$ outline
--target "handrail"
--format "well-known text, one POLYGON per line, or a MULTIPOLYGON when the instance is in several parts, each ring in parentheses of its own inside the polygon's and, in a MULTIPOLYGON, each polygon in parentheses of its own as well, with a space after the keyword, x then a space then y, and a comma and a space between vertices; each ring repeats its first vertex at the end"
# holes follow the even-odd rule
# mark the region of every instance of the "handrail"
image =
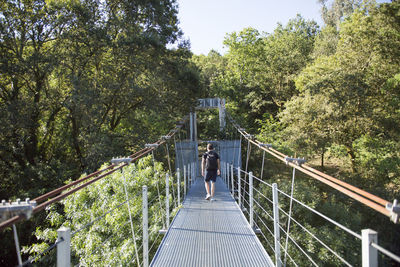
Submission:
MULTIPOLYGON (((53 198, 48 200, 37 206, 32 210, 32 214, 35 214, 50 205, 61 200, 75 192, 108 175, 126 166, 127 164, 120 165, 117 168, 115 163, 106 168, 95 172, 91 174, 77 180, 67 185, 65 185, 49 192, 34 199, 35 201, 40 202, 44 201, 46 199, 53 197, 53 198), (107 170, 111 170, 67 192, 63 194, 61 193, 69 188, 85 181, 97 175, 102 173, 107 170)), ((2 230, 27 218, 23 215, 17 215, 5 221, 0 223, 0 230, 2 230)), ((143 157, 149 153, 156 149, 156 147, 152 147, 150 148, 144 148, 140 150, 129 156, 132 160, 132 162, 137 160, 143 157)), ((170 130, 166 136, 172 137, 180 130, 182 125, 179 124, 171 130, 170 130)), ((167 140, 165 138, 161 138, 154 143, 160 145, 164 144, 167 140)), ((186 116, 181 123, 184 124, 188 119, 186 116)))
POLYGON ((275 149, 271 147, 264 147, 261 142, 255 139, 247 132, 236 123, 234 121, 227 111, 227 116, 231 123, 242 136, 251 143, 278 159, 284 162, 291 167, 295 168, 313 178, 322 182, 331 187, 373 209, 377 211, 386 216, 391 217, 391 210, 386 209, 386 205, 392 203, 347 183, 319 171, 305 164, 297 165, 291 162, 288 162, 284 159, 288 156, 275 149))

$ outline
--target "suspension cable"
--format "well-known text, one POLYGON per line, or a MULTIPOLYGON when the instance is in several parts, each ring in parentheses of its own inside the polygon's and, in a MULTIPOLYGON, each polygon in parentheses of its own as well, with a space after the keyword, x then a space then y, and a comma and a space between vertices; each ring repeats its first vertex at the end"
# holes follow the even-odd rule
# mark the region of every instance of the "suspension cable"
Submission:
MULTIPOLYGON (((133 224, 131 212, 129 201, 127 201, 128 212, 129 214, 130 223, 131 227, 132 237, 134 245, 135 252, 137 260, 139 263, 139 259, 137 247, 135 234, 133 224)), ((125 174, 123 169, 121 169, 122 174, 124 181, 124 189, 126 197, 127 200, 129 200, 128 192, 127 190, 125 174)))
POLYGON ((262 165, 260 178, 262 181, 263 177, 264 166, 265 156, 265 151, 263 150, 262 165))
POLYGON ((291 189, 290 201, 289 208, 289 213, 287 225, 287 232, 285 248, 284 265, 285 266, 286 266, 287 252, 288 240, 289 236, 290 224, 292 212, 292 205, 293 199, 294 187, 295 173, 296 169, 294 167, 293 170, 292 178, 291 189))
POLYGON ((247 177, 248 165, 250 155, 251 147, 250 143, 250 139, 247 139, 248 143, 247 151, 246 164, 245 171, 245 175, 244 179, 248 178, 247 177))
POLYGON ((169 168, 169 173, 172 179, 172 184, 171 182, 172 188, 172 192, 174 207, 175 209, 177 206, 176 202, 177 200, 177 199, 175 195, 174 181, 172 173, 170 158, 168 144, 168 142, 165 142, 166 151, 167 155, 167 159, 169 168))
MULTIPOLYGON (((156 184, 158 196, 159 201, 160 211, 162 211, 163 210, 161 200, 160 192, 158 184, 158 181, 156 184)), ((154 169, 154 175, 157 176, 158 172, 156 170, 155 160, 154 155, 154 151, 152 151, 152 157, 154 169)), ((164 230, 165 228, 165 224, 166 226, 163 215, 162 217, 162 222, 164 230)))
MULTIPOLYGON (((127 164, 121 165, 117 167, 113 164, 106 168, 95 172, 82 178, 63 186, 56 189, 50 192, 40 196, 33 200, 39 202, 49 199, 34 208, 33 207, 32 214, 35 214, 40 211, 52 204, 59 201, 81 189, 82 189, 94 182, 109 175, 117 170, 126 166, 127 164), (95 178, 85 183, 74 188, 67 192, 63 193, 63 191, 87 180, 92 177, 96 177, 95 178), (104 172, 108 170, 105 174, 104 172), (54 197, 51 199, 48 198, 54 197)), ((25 215, 17 215, 1 223, 0 224, 0 230, 10 226, 20 221, 25 219, 25 215)), ((151 152, 156 148, 144 148, 139 151, 129 156, 132 158, 132 162, 138 160, 151 152)), ((181 125, 177 125, 174 129, 170 130, 167 136, 171 137, 181 130, 181 125)), ((162 144, 166 141, 159 139, 156 144, 162 144)), ((189 119, 187 115, 183 120, 182 125, 189 119)))
POLYGON ((270 147, 266 148, 261 145, 262 143, 257 140, 252 140, 248 137, 249 135, 246 131, 242 129, 234 122, 229 113, 227 113, 227 116, 238 132, 250 142, 257 146, 261 149, 278 159, 284 162, 291 167, 295 168, 313 178, 322 182, 348 196, 377 211, 387 216, 391 216, 390 210, 386 209, 386 205, 391 203, 390 202, 374 195, 333 177, 323 173, 310 167, 306 164, 297 165, 291 162, 288 162, 284 159, 288 156, 270 147))

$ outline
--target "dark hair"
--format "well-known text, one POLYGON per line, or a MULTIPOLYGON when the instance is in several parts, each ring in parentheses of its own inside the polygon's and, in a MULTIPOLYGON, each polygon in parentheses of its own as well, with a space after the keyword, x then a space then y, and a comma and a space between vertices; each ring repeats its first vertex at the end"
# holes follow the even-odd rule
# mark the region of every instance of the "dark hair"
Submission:
POLYGON ((213 145, 214 144, 208 143, 207 148, 211 150, 214 148, 213 145))

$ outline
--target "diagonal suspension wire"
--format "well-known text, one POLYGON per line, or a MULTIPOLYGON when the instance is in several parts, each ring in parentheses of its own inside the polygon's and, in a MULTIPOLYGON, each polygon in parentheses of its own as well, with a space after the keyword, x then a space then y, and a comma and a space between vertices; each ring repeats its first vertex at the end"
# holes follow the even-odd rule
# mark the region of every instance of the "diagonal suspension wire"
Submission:
POLYGON ((53 249, 59 244, 62 242, 64 242, 64 240, 65 239, 61 238, 58 240, 53 244, 46 249, 45 250, 34 257, 30 258, 24 262, 23 261, 22 266, 29 266, 37 259, 53 249))
MULTIPOLYGON (((160 210, 161 213, 163 210, 161 200, 160 192, 158 182, 157 180, 156 184, 158 195, 160 210)), ((154 173, 156 177, 157 177, 156 164, 155 165, 154 149, 152 152, 152 157, 154 169, 154 173)), ((163 215, 162 218, 163 227, 165 230, 165 224, 166 226, 165 221, 163 215)))
POLYGON ((264 166, 265 156, 265 151, 263 150, 262 165, 260 178, 262 181, 263 177, 264 166))
POLYGON ((171 182, 172 187, 172 191, 174 207, 175 209, 177 206, 176 202, 177 200, 175 193, 174 181, 172 173, 170 157, 169 153, 168 142, 165 142, 166 148, 167 157, 169 169, 169 173, 172 178, 172 184, 171 182))
MULTIPOLYGON (((135 252, 137 260, 138 263, 139 261, 139 259, 137 247, 135 234, 133 224, 131 212, 129 201, 127 201, 128 212, 129 214, 130 223, 132 235, 132 237, 134 245, 135 252)), ((127 200, 129 199, 128 194, 126 183, 125 171, 122 168, 121 171, 123 176, 124 182, 124 187, 126 198, 127 200)))
POLYGON ((245 176, 244 178, 246 181, 247 176, 248 166, 249 159, 251 150, 250 140, 246 140, 248 141, 247 153, 246 162, 245 172, 245 176))
POLYGON ((122 202, 115 207, 106 212, 89 222, 79 229, 71 233, 71 237, 72 237, 79 232, 85 229, 91 225, 95 222, 100 220, 102 218, 108 214, 112 213, 114 211, 119 208, 123 205, 135 198, 141 194, 141 192, 138 192, 138 193, 127 200, 126 200, 123 202, 122 202))
POLYGON ((284 266, 286 266, 287 255, 287 251, 289 235, 290 226, 292 210, 293 195, 294 191, 295 169, 296 170, 294 167, 293 170, 292 178, 291 189, 290 202, 289 209, 289 213, 287 225, 287 233, 286 238, 285 251, 284 262, 284 266))

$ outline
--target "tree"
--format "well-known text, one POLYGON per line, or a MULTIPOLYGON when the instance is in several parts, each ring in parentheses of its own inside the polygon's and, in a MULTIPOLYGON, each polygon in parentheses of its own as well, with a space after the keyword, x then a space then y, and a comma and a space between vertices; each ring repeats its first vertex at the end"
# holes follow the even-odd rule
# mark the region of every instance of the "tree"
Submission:
POLYGON ((326 26, 331 27, 338 29, 342 21, 349 16, 358 8, 361 6, 361 0, 335 0, 332 2, 330 7, 327 7, 327 0, 318 0, 322 7, 321 10, 322 17, 326 26))
MULTIPOLYGON (((233 108, 238 114, 246 114, 246 121, 252 122, 263 117, 265 113, 275 116, 285 102, 298 93, 293 80, 299 72, 312 60, 311 55, 314 45, 314 38, 318 31, 318 25, 312 21, 307 21, 299 15, 285 26, 279 24, 272 34, 260 34, 257 30, 250 28, 245 29, 239 33, 232 33, 227 36, 224 43, 228 48, 226 70, 212 85, 218 88, 225 88, 220 90, 222 95, 227 97, 233 108)), ((257 127, 253 123, 250 127, 257 127)))
MULTIPOLYGON (((357 154, 355 143, 363 136, 372 136, 387 135, 388 131, 392 132, 393 128, 387 124, 382 125, 383 117, 392 118, 396 114, 386 112, 388 106, 395 95, 385 93, 381 88, 385 88, 385 84, 397 74, 399 67, 399 57, 387 57, 392 53, 397 55, 399 50, 398 29, 396 22, 397 18, 393 15, 398 5, 393 4, 379 8, 369 5, 353 14, 340 28, 340 37, 336 53, 328 57, 321 57, 303 71, 296 80, 296 85, 303 93, 301 97, 314 96, 310 99, 320 99, 324 97, 330 101, 324 104, 330 107, 328 109, 324 108, 318 116, 312 117, 303 110, 290 109, 292 113, 288 110, 283 113, 288 118, 301 116, 314 122, 328 115, 326 110, 334 110, 335 112, 330 113, 325 125, 329 129, 331 142, 345 146, 352 163, 353 171, 357 172, 357 154)), ((294 99, 287 103, 289 107, 300 100, 294 99)), ((302 132, 300 125, 297 132, 302 132)), ((293 123, 292 130, 296 127, 293 123)), ((309 135, 310 139, 315 135, 309 135)))

